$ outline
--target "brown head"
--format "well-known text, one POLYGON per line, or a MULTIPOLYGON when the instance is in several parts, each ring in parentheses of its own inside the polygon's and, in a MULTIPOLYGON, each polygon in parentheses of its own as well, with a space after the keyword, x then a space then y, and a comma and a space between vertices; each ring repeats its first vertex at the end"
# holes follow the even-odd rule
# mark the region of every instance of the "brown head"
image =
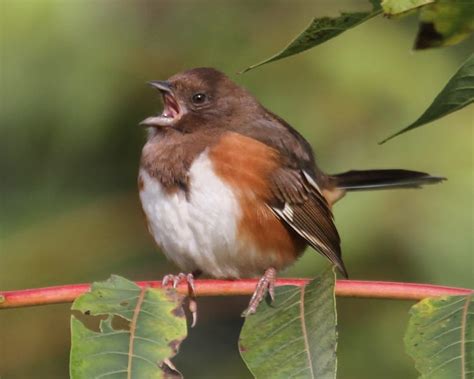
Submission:
POLYGON ((164 105, 162 113, 148 118, 141 122, 141 125, 148 127, 182 129, 195 129, 201 125, 225 125, 227 121, 242 112, 259 106, 257 101, 245 90, 236 84, 220 71, 212 68, 195 68, 177 74, 164 81, 152 81, 148 83, 160 91, 164 105))

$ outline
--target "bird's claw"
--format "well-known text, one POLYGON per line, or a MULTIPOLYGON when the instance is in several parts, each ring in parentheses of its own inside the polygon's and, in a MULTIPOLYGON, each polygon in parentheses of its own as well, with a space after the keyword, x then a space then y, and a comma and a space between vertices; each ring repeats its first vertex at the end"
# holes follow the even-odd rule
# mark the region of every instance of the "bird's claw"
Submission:
POLYGON ((197 305, 195 293, 195 288, 194 277, 193 273, 180 273, 177 275, 169 274, 164 276, 162 282, 162 287, 167 287, 170 283, 175 290, 182 281, 186 281, 188 288, 188 300, 189 298, 188 308, 192 315, 192 322, 191 327, 195 326, 197 322, 197 305))
POLYGON ((276 277, 276 269, 272 268, 268 268, 260 279, 252 296, 248 306, 246 310, 242 314, 242 318, 252 314, 256 312, 258 306, 264 298, 267 293, 269 294, 272 302, 275 300, 275 292, 274 292, 276 277))

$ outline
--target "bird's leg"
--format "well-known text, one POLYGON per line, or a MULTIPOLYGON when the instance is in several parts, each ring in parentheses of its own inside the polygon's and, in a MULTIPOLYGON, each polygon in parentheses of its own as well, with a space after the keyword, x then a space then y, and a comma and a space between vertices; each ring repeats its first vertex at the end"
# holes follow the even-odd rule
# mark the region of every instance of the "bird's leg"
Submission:
POLYGON ((277 272, 275 268, 268 268, 260 279, 252 296, 248 306, 246 310, 242 314, 243 317, 245 317, 256 312, 257 307, 264 298, 268 292, 273 303, 274 300, 274 290, 277 272))
POLYGON ((180 273, 177 275, 169 274, 164 276, 162 282, 162 287, 166 287, 168 284, 172 283, 173 288, 177 288, 178 284, 184 280, 187 284, 188 288, 188 298, 189 302, 188 304, 188 308, 192 315, 192 322, 191 327, 195 327, 197 320, 197 305, 195 293, 195 288, 194 279, 202 273, 199 271, 193 271, 195 272, 184 274, 186 273, 180 273))

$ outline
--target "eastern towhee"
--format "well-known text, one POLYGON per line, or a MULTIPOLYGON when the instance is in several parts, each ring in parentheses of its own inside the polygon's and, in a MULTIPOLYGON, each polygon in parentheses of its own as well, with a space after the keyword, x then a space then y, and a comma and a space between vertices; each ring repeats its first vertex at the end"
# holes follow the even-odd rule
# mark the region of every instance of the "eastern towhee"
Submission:
MULTIPOLYGON (((149 230, 160 249, 187 274, 167 275, 164 279, 165 285, 171 280, 175 285, 184 278, 193 294, 193 278, 200 273, 217 278, 235 279, 263 275, 244 315, 253 313, 267 292, 272 296, 276 273, 292 264, 302 253, 308 244, 331 261, 346 278, 347 272, 341 256, 340 239, 333 221, 331 206, 348 191, 394 188, 412 188, 444 180, 424 173, 404 170, 383 170, 351 171, 334 175, 325 174, 317 167, 310 144, 285 121, 262 106, 253 96, 222 73, 212 68, 197 68, 174 75, 166 81, 151 81, 151 85, 160 91, 164 105, 163 113, 146 119, 140 124, 148 128, 148 137, 142 152, 138 182, 141 202, 147 219, 149 230)), ((192 302, 193 314, 195 323, 195 302, 192 302)))

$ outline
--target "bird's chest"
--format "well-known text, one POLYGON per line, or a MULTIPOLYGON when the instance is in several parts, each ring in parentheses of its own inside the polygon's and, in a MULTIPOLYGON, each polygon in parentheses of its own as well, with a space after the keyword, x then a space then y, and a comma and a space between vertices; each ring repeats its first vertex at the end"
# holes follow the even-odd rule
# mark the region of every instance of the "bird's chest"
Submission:
POLYGON ((145 145, 139 180, 141 202, 148 221, 148 227, 156 242, 163 252, 183 270, 190 271, 198 269, 211 276, 221 278, 235 278, 261 275, 269 266, 279 270, 291 264, 303 250, 304 246, 299 238, 282 223, 267 204, 271 203, 270 176, 276 166, 274 152, 260 142, 230 132, 214 144, 198 151, 195 155, 188 154, 195 145, 176 144, 173 149, 163 149, 159 146, 151 152, 145 145), (182 173, 176 169, 176 161, 181 157, 195 157, 187 161, 182 173), (186 180, 175 181, 176 174, 186 180))
POLYGON ((167 189, 155 178, 150 176, 146 170, 140 170, 139 181, 141 185, 140 197, 144 211, 147 217, 149 230, 156 242, 169 259, 173 261, 184 270, 189 271, 200 269, 214 276, 227 277, 238 277, 239 273, 235 262, 238 258, 239 245, 237 239, 240 210, 236 196, 230 187, 215 174, 212 163, 205 151, 195 159, 189 169, 189 186, 187 192, 179 189, 171 191, 167 189))

